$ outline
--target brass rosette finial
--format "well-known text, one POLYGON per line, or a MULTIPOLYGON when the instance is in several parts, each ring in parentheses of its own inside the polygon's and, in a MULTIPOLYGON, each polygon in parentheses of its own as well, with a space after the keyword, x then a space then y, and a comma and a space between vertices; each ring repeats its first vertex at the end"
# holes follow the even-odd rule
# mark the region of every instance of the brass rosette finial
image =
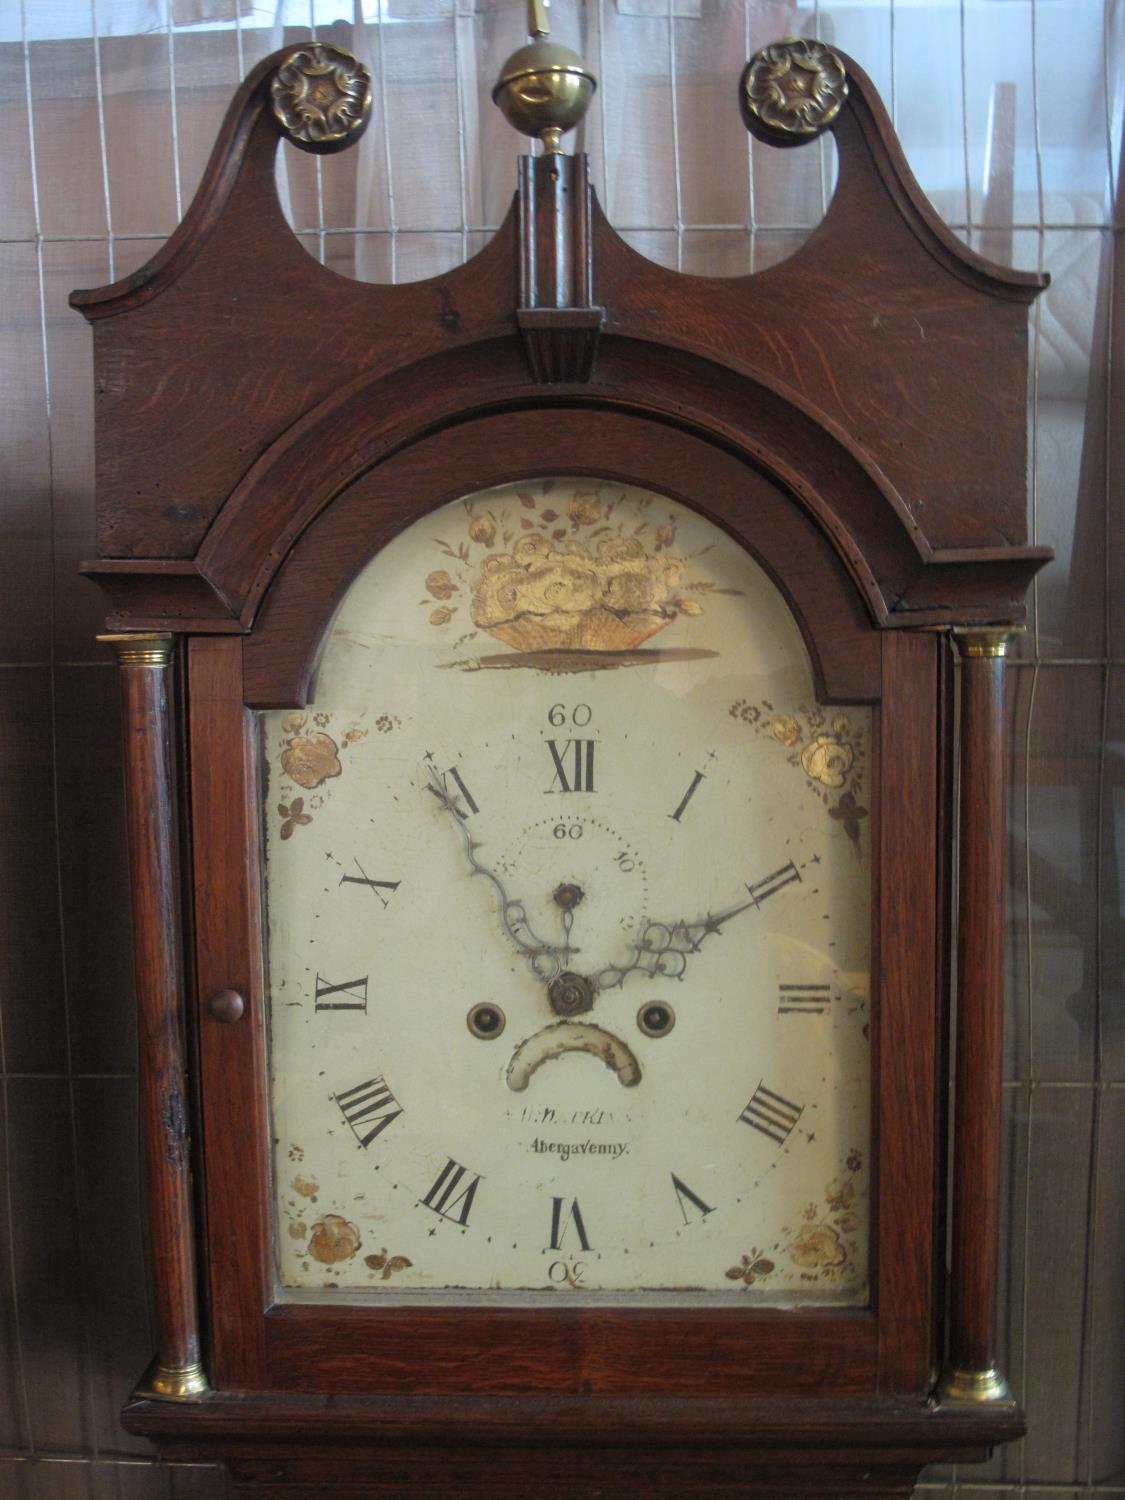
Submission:
POLYGON ((529 33, 533 39, 509 57, 492 92, 492 98, 511 125, 520 132, 543 141, 547 154, 561 154, 561 136, 579 124, 584 117, 597 84, 595 78, 579 55, 565 46, 548 40, 549 26, 544 0, 529 0, 529 33))
POLYGON ((837 116, 848 98, 847 72, 839 56, 821 41, 789 38, 763 48, 753 55, 742 74, 739 89, 740 107, 748 129, 775 145, 803 144, 819 136, 837 116))
POLYGON ((369 122, 372 101, 370 71, 348 51, 312 41, 289 54, 274 72, 270 85, 273 112, 283 134, 298 148, 314 153, 325 154, 343 150, 359 139, 369 122))

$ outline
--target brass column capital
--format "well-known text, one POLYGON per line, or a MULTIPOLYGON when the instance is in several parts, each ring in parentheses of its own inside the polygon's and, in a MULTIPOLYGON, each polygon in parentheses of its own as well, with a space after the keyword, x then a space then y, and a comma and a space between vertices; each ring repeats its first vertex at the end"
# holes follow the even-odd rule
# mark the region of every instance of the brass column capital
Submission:
POLYGON ((1008 644, 1013 636, 1022 632, 1023 627, 1013 625, 979 626, 954 626, 953 634, 962 658, 1002 658, 1006 656, 1008 644))
POLYGON ((165 667, 170 663, 174 654, 176 638, 173 634, 162 632, 127 632, 100 634, 96 639, 113 647, 120 666, 130 666, 165 667))
POLYGON ((943 1374, 936 1391, 938 1400, 943 1404, 955 1404, 980 1405, 984 1404, 1015 1405, 1014 1399, 1005 1379, 996 1366, 984 1370, 976 1371, 948 1368, 943 1374))
POLYGON ((183 1366, 165 1366, 155 1362, 137 1388, 136 1395, 170 1401, 193 1401, 210 1394, 210 1386, 201 1363, 194 1362, 183 1366))

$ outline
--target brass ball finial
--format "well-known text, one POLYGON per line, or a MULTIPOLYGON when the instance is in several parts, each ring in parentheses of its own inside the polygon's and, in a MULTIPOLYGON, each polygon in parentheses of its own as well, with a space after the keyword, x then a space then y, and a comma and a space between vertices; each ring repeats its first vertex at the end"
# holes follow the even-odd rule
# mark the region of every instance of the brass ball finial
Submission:
POLYGON ((524 134, 542 140, 548 154, 561 154, 561 136, 581 123, 596 87, 596 80, 580 56, 569 48, 548 40, 549 25, 543 0, 528 0, 530 42, 517 50, 509 57, 492 92, 492 98, 511 125, 524 134))

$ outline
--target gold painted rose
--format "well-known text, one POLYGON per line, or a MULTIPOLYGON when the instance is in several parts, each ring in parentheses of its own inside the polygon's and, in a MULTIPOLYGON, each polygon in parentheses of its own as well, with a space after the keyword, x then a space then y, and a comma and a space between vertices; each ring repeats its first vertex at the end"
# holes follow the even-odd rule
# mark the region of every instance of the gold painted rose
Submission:
POLYGON ((470 521, 468 532, 470 539, 477 544, 487 547, 492 546, 495 540, 497 527, 495 519, 491 515, 475 516, 470 521))
POLYGON ((582 525, 595 525, 603 513, 601 503, 597 493, 590 491, 575 491, 568 504, 568 516, 575 527, 582 525))
POLYGON ((352 1258, 360 1247, 360 1234, 357 1226, 339 1215, 329 1214, 314 1225, 307 1248, 310 1256, 324 1264, 330 1265, 352 1258))
POLYGON ((846 1251, 835 1229, 824 1225, 811 1225, 801 1230, 789 1249, 789 1256, 797 1265, 808 1268, 836 1267, 842 1265, 846 1258, 846 1251))
POLYGON ((838 788, 844 785, 855 758, 853 748, 833 734, 820 733, 801 750, 801 764, 807 775, 812 779, 830 788, 838 788))
POLYGON ((774 718, 771 724, 771 731, 774 738, 787 747, 792 747, 798 744, 801 737, 801 728, 796 718, 789 714, 781 714, 774 718))
POLYGON ((553 542, 539 532, 518 538, 508 553, 494 554, 484 561, 471 599, 474 624, 519 649, 569 648, 612 650, 631 650, 680 615, 696 615, 702 611, 697 601, 678 595, 684 566, 678 560, 649 554, 639 538, 603 537, 592 547, 575 540, 553 542))
POLYGON ((502 501, 486 512, 473 502, 464 502, 465 539, 434 538, 447 564, 429 571, 424 580, 430 624, 441 629, 458 618, 458 598, 470 595, 469 622, 462 616, 457 628, 471 627, 464 640, 479 630, 529 654, 545 650, 630 651, 681 616, 698 617, 704 606, 689 590, 710 590, 712 581, 684 584, 685 558, 673 556, 677 525, 671 516, 659 518, 646 507, 624 519, 624 491, 583 486, 561 494, 553 479, 515 491, 516 509, 502 501))
POLYGON ((432 571, 425 580, 425 586, 427 590, 434 598, 443 600, 451 598, 455 590, 455 586, 451 577, 446 569, 432 571))
POLYGON ((300 734, 293 737, 281 757, 282 768, 295 783, 308 790, 318 787, 326 780, 341 774, 341 764, 338 757, 338 746, 330 736, 322 732, 310 735, 300 734))

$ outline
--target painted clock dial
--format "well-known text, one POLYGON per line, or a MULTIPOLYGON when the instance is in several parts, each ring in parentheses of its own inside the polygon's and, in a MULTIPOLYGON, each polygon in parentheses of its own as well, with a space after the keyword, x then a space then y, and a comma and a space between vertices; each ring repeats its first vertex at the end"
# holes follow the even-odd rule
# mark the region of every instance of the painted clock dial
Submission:
POLYGON ((868 708, 818 704, 806 649, 782 594, 743 548, 692 508, 616 482, 561 477, 517 482, 443 506, 398 535, 356 578, 333 623, 308 709, 262 713, 276 1276, 283 1296, 402 1300, 471 1291, 527 1298, 635 1294, 847 1305, 868 1298, 868 1211, 871 718, 868 708))

